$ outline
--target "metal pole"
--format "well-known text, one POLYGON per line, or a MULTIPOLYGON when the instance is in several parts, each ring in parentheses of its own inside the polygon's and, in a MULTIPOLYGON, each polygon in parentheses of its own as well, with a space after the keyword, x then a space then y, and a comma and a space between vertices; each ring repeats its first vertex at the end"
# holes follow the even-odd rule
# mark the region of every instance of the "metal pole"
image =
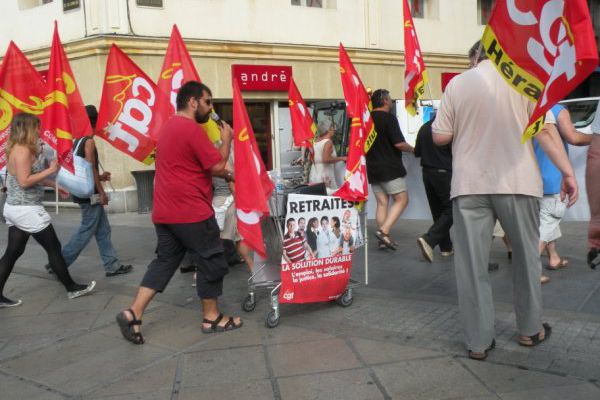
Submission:
POLYGON ((57 180, 55 180, 55 211, 57 215, 59 212, 59 204, 58 206, 59 198, 59 193, 57 180))
POLYGON ((368 285, 368 275, 369 277, 368 270, 368 245, 367 224, 368 218, 367 205, 368 201, 365 201, 364 208, 364 237, 365 259, 365 285, 368 285))

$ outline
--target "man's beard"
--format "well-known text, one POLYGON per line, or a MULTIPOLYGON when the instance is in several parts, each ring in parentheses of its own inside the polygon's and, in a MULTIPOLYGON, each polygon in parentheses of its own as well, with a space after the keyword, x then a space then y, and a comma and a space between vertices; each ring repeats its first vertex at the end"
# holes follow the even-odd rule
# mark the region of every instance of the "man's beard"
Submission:
POLYGON ((198 111, 200 110, 196 110, 194 115, 196 122, 202 124, 208 122, 210 116, 210 112, 209 112, 204 115, 203 115, 198 111))

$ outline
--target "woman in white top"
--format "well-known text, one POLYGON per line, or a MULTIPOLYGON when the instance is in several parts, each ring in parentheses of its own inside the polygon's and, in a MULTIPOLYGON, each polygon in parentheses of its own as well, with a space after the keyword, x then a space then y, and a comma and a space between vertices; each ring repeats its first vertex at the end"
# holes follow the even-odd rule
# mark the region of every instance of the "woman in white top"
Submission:
POLYGON ((318 137, 314 143, 314 161, 310 173, 309 184, 321 183, 325 183, 328 195, 333 193, 337 188, 334 170, 335 163, 346 160, 346 157, 338 157, 332 142, 332 138, 336 132, 336 128, 331 120, 327 119, 318 122, 318 137))

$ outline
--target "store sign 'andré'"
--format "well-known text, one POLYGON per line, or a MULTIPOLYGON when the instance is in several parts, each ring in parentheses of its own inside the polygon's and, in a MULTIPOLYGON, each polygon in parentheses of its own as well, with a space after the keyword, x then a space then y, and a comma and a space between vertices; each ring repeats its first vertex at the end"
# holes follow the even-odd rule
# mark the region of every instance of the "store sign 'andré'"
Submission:
POLYGON ((288 89, 292 74, 292 70, 291 66, 263 65, 243 65, 237 64, 232 66, 232 77, 238 81, 241 91, 287 91, 288 89))

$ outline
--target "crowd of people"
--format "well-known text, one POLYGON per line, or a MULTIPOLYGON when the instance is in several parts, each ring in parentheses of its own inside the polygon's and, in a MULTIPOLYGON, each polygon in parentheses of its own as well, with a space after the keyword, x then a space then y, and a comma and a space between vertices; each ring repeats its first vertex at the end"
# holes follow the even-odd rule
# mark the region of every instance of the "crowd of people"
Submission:
MULTIPOLYGON (((459 305, 469 357, 483 361, 495 345, 493 298, 488 271, 493 269, 488 259, 495 231, 501 231, 513 266, 514 299, 519 345, 534 346, 549 338, 553 328, 542 322, 541 284, 549 279, 543 276, 540 254, 547 253, 547 269, 554 270, 568 266, 568 260, 559 255, 556 242, 561 237, 560 222, 567 208, 577 202, 579 189, 564 144, 590 146, 586 178, 591 213, 588 262, 593 269, 600 264, 600 114, 592 125, 594 136, 577 132, 566 109, 558 104, 546 116, 545 125, 532 142, 520 143, 534 105, 505 84, 478 41, 469 52, 471 68, 449 82, 436 115, 421 127, 414 148, 406 142, 392 108, 390 92, 380 88, 371 94, 373 120, 377 136, 366 156, 368 179, 376 200, 376 236, 380 250, 397 250, 398 245, 390 233, 409 202, 402 153, 412 153, 421 160, 423 183, 433 219, 430 229, 416 240, 425 260, 434 262, 434 248, 439 247, 441 257, 454 256, 459 305)), ((222 240, 230 240, 252 272, 254 258, 237 231, 233 195, 235 188, 232 153, 232 128, 220 121, 220 138, 212 142, 199 125, 208 121, 212 108, 212 93, 206 85, 191 80, 182 86, 177 96, 177 112, 163 127, 156 147, 156 169, 152 217, 157 237, 156 258, 149 264, 131 305, 115 317, 123 337, 134 344, 144 344, 141 328, 143 313, 157 293, 162 292, 182 263, 193 266, 195 286, 202 308, 202 331, 206 333, 222 332, 240 328, 244 324, 239 317, 225 316, 217 305, 229 267, 222 240), (224 215, 219 225, 214 209, 221 209, 224 215)), ((76 141, 76 154, 89 161, 94 171, 95 195, 88 199, 74 198, 82 213, 81 225, 63 248, 42 203, 44 185, 55 186, 51 179, 59 168, 56 160, 44 167, 39 142, 40 119, 25 113, 14 116, 7 145, 6 200, 3 213, 8 227, 8 244, 0 263, 0 308, 19 306, 22 302, 4 296, 5 285, 30 236, 40 243, 49 256, 46 269, 62 283, 70 300, 92 292, 96 283, 76 284, 68 269, 92 238, 96 238, 107 278, 132 272, 133 266, 121 264, 110 238, 110 226, 104 207, 109 202, 101 182, 110 181, 110 172, 101 172, 93 135, 76 141)), ((343 217, 324 215, 286 219, 282 258, 288 263, 352 253, 357 245, 358 226, 351 223, 349 210, 343 217)), ((332 139, 338 127, 329 119, 319 122, 309 183, 324 183, 329 194, 336 190, 335 164, 346 159, 337 155, 332 139)), ((94 107, 87 108, 93 126, 97 115, 94 107)))

